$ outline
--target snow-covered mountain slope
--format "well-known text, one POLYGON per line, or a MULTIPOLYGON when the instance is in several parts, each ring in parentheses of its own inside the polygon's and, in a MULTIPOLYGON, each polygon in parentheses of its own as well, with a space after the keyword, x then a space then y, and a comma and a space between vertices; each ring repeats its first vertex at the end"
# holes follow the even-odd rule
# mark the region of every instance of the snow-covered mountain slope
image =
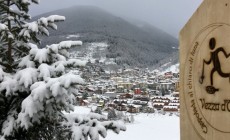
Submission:
POLYGON ((174 73, 178 73, 179 71, 179 63, 178 63, 174 65, 172 65, 164 70, 166 72, 170 72, 170 71, 174 73))
MULTIPOLYGON (((85 60, 89 62, 95 63, 95 61, 101 62, 107 64, 115 64, 114 59, 112 59, 106 58, 106 54, 104 53, 107 49, 109 45, 105 42, 94 42, 92 43, 86 43, 82 46, 74 49, 78 51, 71 51, 70 56, 72 58, 77 58, 83 60, 85 60)), ((68 35, 67 38, 69 37, 68 35)))
POLYGON ((109 45, 103 52, 108 59, 116 59, 116 63, 120 65, 137 66, 143 67, 150 66, 150 67, 159 64, 161 60, 167 57, 171 57, 172 53, 177 51, 178 42, 175 38, 164 32, 154 27, 147 24, 142 24, 142 26, 137 26, 136 24, 132 24, 124 19, 115 16, 98 8, 86 6, 76 6, 71 8, 60 10, 44 14, 37 17, 36 18, 43 16, 47 16, 51 14, 55 14, 62 15, 66 17, 66 21, 58 25, 58 32, 51 32, 49 38, 45 38, 41 45, 44 46, 47 44, 57 43, 63 40, 75 40, 79 39, 83 41, 83 43, 105 42, 109 45))
POLYGON ((162 74, 167 73, 165 72, 179 73, 179 63, 173 64, 171 62, 167 62, 169 63, 166 63, 160 67, 154 70, 160 72, 162 74))

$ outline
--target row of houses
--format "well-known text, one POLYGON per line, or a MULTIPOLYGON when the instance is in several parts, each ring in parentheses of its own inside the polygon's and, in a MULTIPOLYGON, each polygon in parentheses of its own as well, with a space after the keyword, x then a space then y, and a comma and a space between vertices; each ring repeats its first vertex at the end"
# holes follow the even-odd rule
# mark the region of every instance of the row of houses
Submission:
POLYGON ((101 109, 108 107, 110 107, 119 111, 126 111, 132 113, 137 113, 141 112, 148 113, 152 113, 157 110, 162 110, 166 112, 179 112, 180 106, 179 96, 179 92, 172 92, 174 93, 170 95, 172 96, 149 96, 151 95, 145 93, 141 94, 129 93, 118 94, 113 92, 109 92, 106 94, 110 94, 114 96, 104 96, 95 94, 94 96, 90 97, 85 98, 84 100, 82 96, 77 96, 78 105, 87 106, 92 103, 94 103, 98 105, 101 109))
MULTIPOLYGON (((157 109, 158 110, 162 110, 168 112, 179 112, 180 106, 180 104, 179 97, 173 97, 175 96, 169 97, 162 97, 156 96, 151 99, 152 101, 152 103, 153 107, 157 109)), ((178 95, 179 95, 179 92, 177 92, 173 94, 178 95)))
POLYGON ((179 104, 179 94, 176 93, 179 91, 179 84, 178 80, 179 76, 179 73, 165 72, 167 73, 161 74, 158 72, 143 71, 136 69, 123 70, 109 75, 104 71, 100 69, 96 69, 94 66, 93 69, 91 68, 86 75, 88 76, 87 85, 81 89, 82 94, 88 93, 88 96, 78 100, 78 104, 85 105, 95 103, 102 108, 111 107, 117 110, 122 111, 126 111, 131 113, 135 113, 142 112, 151 113, 157 110, 161 110, 169 112, 179 112, 180 105, 179 104), (96 70, 99 72, 97 76, 89 76, 89 74, 96 70))
MULTIPOLYGON (((105 107, 109 107, 115 109, 119 111, 126 111, 132 113, 137 113, 141 112, 146 113, 153 113, 157 110, 162 110, 166 112, 179 112, 180 105, 179 98, 180 97, 173 97, 175 96, 167 97, 157 96, 151 97, 151 98, 146 95, 136 95, 128 94, 124 94, 120 96, 120 98, 112 100, 105 105, 105 107)), ((173 94, 175 95, 179 94, 178 92, 176 93, 173 94)))

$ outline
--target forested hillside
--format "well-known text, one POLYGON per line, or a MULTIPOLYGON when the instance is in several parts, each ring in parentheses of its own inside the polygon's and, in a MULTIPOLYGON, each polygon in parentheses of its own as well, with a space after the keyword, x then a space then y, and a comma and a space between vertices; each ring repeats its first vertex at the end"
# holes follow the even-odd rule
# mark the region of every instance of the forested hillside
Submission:
POLYGON ((104 52, 107 58, 114 58, 114 61, 119 65, 149 67, 159 64, 161 60, 166 58, 171 57, 172 53, 178 51, 178 40, 166 33, 154 27, 147 24, 143 24, 142 26, 138 26, 127 21, 119 17, 113 15, 100 9, 95 7, 83 6, 76 6, 74 7, 60 10, 44 14, 36 17, 35 19, 39 17, 44 16, 55 14, 62 15, 66 17, 66 21, 58 26, 59 32, 51 32, 49 38, 43 38, 43 41, 41 45, 48 44, 57 43, 61 41, 69 39, 74 40, 78 39, 83 41, 85 43, 102 42, 106 42, 109 46, 104 52))

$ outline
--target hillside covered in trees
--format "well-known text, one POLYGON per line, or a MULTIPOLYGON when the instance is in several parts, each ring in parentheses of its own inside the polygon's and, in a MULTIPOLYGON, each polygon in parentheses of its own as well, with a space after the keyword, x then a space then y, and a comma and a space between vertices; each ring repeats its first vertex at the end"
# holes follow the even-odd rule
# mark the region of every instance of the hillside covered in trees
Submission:
POLYGON ((146 67, 150 67, 155 66, 160 64, 163 59, 171 58, 178 50, 178 40, 166 33, 157 28, 143 22, 141 25, 139 24, 132 23, 129 21, 113 15, 107 12, 95 7, 85 6, 77 6, 66 9, 63 9, 37 16, 35 19, 41 17, 54 14, 62 15, 66 17, 66 21, 63 23, 58 25, 59 29, 59 32, 51 31, 49 38, 43 38, 42 46, 45 47, 44 44, 48 44, 57 43, 64 40, 76 40, 76 35, 78 40, 82 40, 84 44, 95 42, 105 42, 110 46, 102 53, 106 54, 106 58, 113 58, 115 62, 119 65, 133 66, 146 67))

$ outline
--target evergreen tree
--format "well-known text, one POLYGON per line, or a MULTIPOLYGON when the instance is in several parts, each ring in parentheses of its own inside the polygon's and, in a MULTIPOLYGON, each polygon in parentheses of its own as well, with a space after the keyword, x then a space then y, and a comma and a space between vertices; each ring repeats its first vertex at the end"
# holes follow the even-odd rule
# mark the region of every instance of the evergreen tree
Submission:
POLYGON ((55 15, 41 18, 33 22, 28 22, 30 16, 28 13, 31 3, 38 3, 39 0, 0 0, 0 140, 6 140, 21 139, 25 140, 38 139, 42 140, 45 139, 49 140, 56 139, 86 139, 89 137, 94 140, 99 139, 99 134, 105 138, 107 129, 111 129, 118 134, 120 130, 125 130, 125 127, 115 122, 100 122, 92 117, 86 117, 80 120, 77 115, 66 115, 61 112, 65 111, 68 112, 73 110, 74 96, 77 92, 77 85, 84 84, 84 80, 80 76, 69 72, 70 67, 79 67, 84 66, 86 62, 73 59, 69 59, 67 50, 71 47, 81 45, 82 41, 65 41, 55 44, 39 47, 40 41, 37 35, 49 35, 48 28, 57 29, 55 22, 63 21, 66 17, 55 15))
POLYGON ((108 113, 108 119, 111 120, 116 120, 117 118, 117 116, 114 109, 110 109, 108 113))
POLYGON ((88 93, 83 93, 82 96, 83 99, 87 99, 89 97, 88 93))
POLYGON ((132 123, 134 123, 135 120, 133 114, 131 114, 130 121, 132 123))
POLYGON ((101 107, 97 107, 95 111, 94 112, 94 113, 101 114, 102 114, 101 107))

